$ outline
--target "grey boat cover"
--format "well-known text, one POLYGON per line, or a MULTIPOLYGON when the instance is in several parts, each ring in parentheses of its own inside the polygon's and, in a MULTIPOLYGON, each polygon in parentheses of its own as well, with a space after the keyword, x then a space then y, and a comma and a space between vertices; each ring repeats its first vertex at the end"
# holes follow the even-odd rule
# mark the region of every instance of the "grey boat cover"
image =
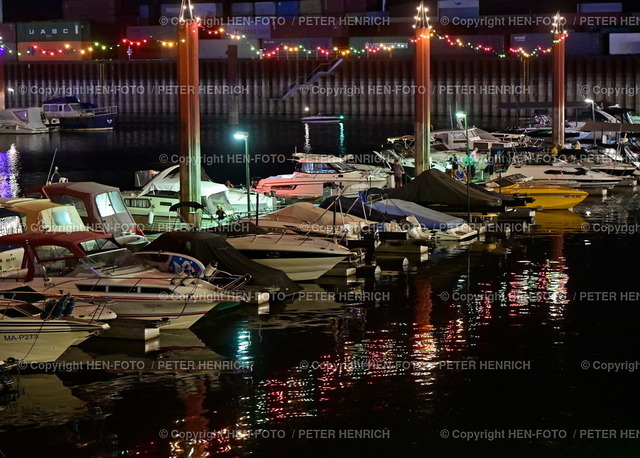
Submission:
POLYGON ((455 228, 465 223, 463 219, 456 217, 424 207, 414 203, 397 199, 386 199, 380 202, 366 204, 377 211, 392 215, 396 215, 405 218, 412 215, 415 217, 422 227, 432 229, 446 230, 455 228))
POLYGON ((205 232, 185 231, 174 231, 164 233, 146 247, 144 251, 164 251, 184 254, 196 258, 204 264, 217 264, 219 269, 238 275, 250 274, 252 278, 251 283, 259 286, 278 287, 283 294, 290 295, 302 290, 302 288, 290 279, 283 271, 262 265, 243 255, 229 244, 224 236, 205 232))
MULTIPOLYGON (((467 186, 442 172, 435 169, 430 169, 422 173, 413 180, 402 187, 393 189, 388 192, 388 197, 392 199, 399 199, 430 207, 440 208, 444 211, 467 211, 467 186)), ((491 196, 474 189, 469 189, 469 195, 470 207, 471 211, 500 211, 503 206, 502 200, 498 197, 491 196)))

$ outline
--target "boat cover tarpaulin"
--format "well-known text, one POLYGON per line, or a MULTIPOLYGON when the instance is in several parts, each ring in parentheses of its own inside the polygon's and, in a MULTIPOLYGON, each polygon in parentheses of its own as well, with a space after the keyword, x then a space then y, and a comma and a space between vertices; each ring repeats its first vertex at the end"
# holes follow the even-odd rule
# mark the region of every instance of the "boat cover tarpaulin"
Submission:
POLYGON ((205 265, 212 264, 217 264, 220 269, 234 274, 243 275, 249 273, 252 277, 252 284, 270 287, 278 287, 283 294, 290 295, 303 289, 294 282, 282 271, 256 263, 236 250, 226 241, 224 236, 205 232, 175 231, 164 233, 146 247, 144 251, 168 251, 188 255, 198 259, 205 265))
MULTIPOLYGON (((329 226, 334 224, 334 213, 318 207, 308 202, 299 202, 264 216, 263 219, 268 220, 299 222, 303 223, 329 226)), ((352 223, 367 223, 364 219, 353 215, 341 213, 335 214, 335 224, 340 225, 352 223)))
MULTIPOLYGON (((430 169, 422 173, 413 180, 402 187, 393 189, 388 192, 388 197, 392 199, 399 199, 412 202, 424 206, 441 207, 446 211, 467 211, 467 186, 442 172, 435 169, 430 169)), ((500 211, 503 205, 502 200, 498 197, 491 196, 474 189, 469 189, 469 201, 471 211, 500 211)))
POLYGON ((361 201, 354 198, 344 197, 328 197, 318 207, 339 213, 347 213, 374 222, 388 222, 395 221, 399 219, 397 215, 389 215, 378 211, 366 205, 361 201))
POLYGON ((367 205, 380 212, 405 218, 409 216, 414 216, 423 228, 446 230, 455 228, 465 223, 463 219, 456 217, 424 207, 415 203, 397 199, 386 199, 380 202, 368 203, 367 205))

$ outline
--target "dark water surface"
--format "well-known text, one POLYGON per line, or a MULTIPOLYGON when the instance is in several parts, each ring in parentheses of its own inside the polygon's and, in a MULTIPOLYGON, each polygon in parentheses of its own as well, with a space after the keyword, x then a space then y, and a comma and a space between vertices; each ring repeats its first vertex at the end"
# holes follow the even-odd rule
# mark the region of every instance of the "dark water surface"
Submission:
MULTIPOLYGON (((16 376, 17 392, 0 397, 0 457, 29 456, 442 456, 637 456, 640 451, 640 402, 637 328, 640 317, 636 266, 639 255, 640 203, 636 190, 623 189, 604 200, 591 197, 572 212, 539 213, 536 226, 530 232, 488 237, 470 245, 438 245, 427 262, 412 264, 408 271, 384 270, 380 278, 324 279, 305 285, 307 299, 276 305, 267 311, 249 307, 206 317, 191 330, 164 333, 159 343, 140 344, 92 339, 64 354, 64 362, 104 363, 108 370, 67 370, 70 366, 48 373, 27 373, 16 376), (601 367, 618 362, 618 371, 601 367), (124 366, 128 361, 144 370, 124 366)), ((55 135, 50 140, 18 139, 20 184, 23 188, 44 178, 55 144, 62 171, 72 179, 92 179, 125 187, 129 172, 152 165, 154 155, 167 152, 177 140, 169 122, 147 129, 148 120, 132 120, 135 126, 119 135, 55 135)), ((355 145, 376 146, 388 135, 402 134, 408 120, 359 120, 345 130, 346 152, 360 152, 355 145)), ((287 151, 304 139, 295 120, 260 124, 257 120, 248 127, 253 136, 267 135, 273 143, 255 139, 262 151, 287 151)), ((225 140, 229 127, 215 131, 216 123, 205 123, 211 130, 203 135, 204 150, 242 149, 232 140, 225 140)), ((341 140, 334 133, 317 143, 336 152, 341 140)), ((214 166, 212 176, 223 179, 214 166)))

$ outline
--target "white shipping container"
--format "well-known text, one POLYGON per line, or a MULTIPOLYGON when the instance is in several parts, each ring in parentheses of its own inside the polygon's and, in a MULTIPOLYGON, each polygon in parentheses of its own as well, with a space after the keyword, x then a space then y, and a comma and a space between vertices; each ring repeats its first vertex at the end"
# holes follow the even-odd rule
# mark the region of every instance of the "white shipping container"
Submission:
POLYGON ((640 33, 611 33, 609 36, 609 53, 613 55, 626 54, 640 54, 640 33))

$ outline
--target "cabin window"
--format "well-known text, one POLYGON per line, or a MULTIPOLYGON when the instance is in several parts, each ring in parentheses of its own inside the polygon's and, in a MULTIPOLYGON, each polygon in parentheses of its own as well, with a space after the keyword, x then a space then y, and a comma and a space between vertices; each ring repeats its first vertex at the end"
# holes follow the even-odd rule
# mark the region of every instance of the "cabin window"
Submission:
POLYGON ((78 212, 81 217, 87 217, 88 213, 84 202, 79 198, 71 196, 65 195, 59 195, 57 196, 52 196, 51 201, 59 204, 68 205, 72 205, 76 208, 78 212))
POLYGON ((53 211, 52 214, 54 221, 54 223, 58 226, 64 226, 73 225, 72 221, 71 216, 68 210, 64 209, 65 210, 57 211, 53 211))
POLYGON ((125 286, 109 285, 108 287, 108 291, 110 292, 131 293, 136 293, 137 291, 137 287, 129 286, 125 286))
POLYGON ((71 107, 69 105, 65 105, 64 107, 64 111, 66 112, 70 112, 71 111, 71 107))
POLYGON ((140 288, 140 292, 142 293, 153 294, 159 294, 166 293, 168 294, 172 292, 171 290, 167 288, 157 287, 144 287, 144 286, 140 288))
POLYGON ((151 203, 148 199, 140 198, 126 198, 125 201, 126 206, 130 207, 141 208, 149 208, 151 207, 151 203))
POLYGON ((9 318, 23 318, 27 315, 18 310, 11 308, 2 308, 2 306, 0 306, 0 313, 9 318))
POLYGON ((121 213, 125 213, 126 211, 125 207, 119 192, 113 191, 98 195, 95 200, 98 208, 98 211, 101 217, 105 217, 121 213))
POLYGON ((85 292, 106 292, 106 286, 100 285, 94 285, 76 284, 76 288, 80 291, 85 292))
POLYGON ((36 246, 36 253, 39 260, 56 259, 73 257, 73 254, 66 248, 60 246, 50 245, 45 246, 36 246))
POLYGON ((99 251, 103 251, 116 249, 120 248, 119 246, 109 239, 96 239, 83 242, 79 244, 85 252, 89 253, 99 251))

